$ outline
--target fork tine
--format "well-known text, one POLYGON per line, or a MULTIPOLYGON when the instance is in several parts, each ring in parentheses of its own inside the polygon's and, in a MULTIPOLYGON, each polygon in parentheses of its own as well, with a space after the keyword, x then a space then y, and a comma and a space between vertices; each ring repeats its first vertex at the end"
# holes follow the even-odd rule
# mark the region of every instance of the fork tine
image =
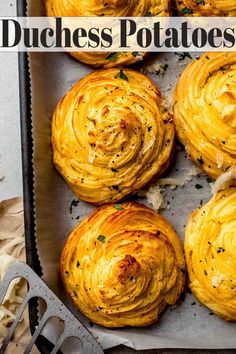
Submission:
POLYGON ((51 354, 56 354, 60 348, 66 338, 65 334, 63 332, 61 336, 62 337, 60 337, 55 345, 54 349, 52 350, 51 354))
POLYGON ((29 298, 28 293, 24 300, 17 312, 17 314, 10 328, 6 337, 5 337, 0 350, 0 354, 4 353, 9 343, 16 328, 19 322, 26 307, 29 300, 29 298))
POLYGON ((38 325, 31 339, 24 352, 24 354, 26 354, 30 353, 36 341, 36 340, 41 332, 48 318, 48 314, 46 311, 45 313, 38 325))

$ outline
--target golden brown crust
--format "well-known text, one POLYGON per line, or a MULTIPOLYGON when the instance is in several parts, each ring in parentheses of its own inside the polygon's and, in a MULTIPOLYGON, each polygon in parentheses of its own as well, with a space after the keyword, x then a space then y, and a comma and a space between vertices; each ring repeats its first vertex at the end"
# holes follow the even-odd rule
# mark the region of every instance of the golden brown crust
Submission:
POLYGON ((235 0, 176 0, 177 9, 181 15, 190 16, 236 16, 236 4, 235 0))
MULTIPOLYGON (((45 3, 47 16, 95 16, 127 17, 144 16, 169 16, 170 12, 170 0, 139 0, 139 2, 132 0, 88 0, 45 0, 45 3)), ((130 65, 143 59, 148 53, 135 53, 127 52, 115 53, 111 58, 111 53, 103 52, 96 53, 94 52, 74 52, 70 54, 78 60, 94 67, 110 68, 113 67, 130 65)))
POLYGON ((127 17, 139 17, 147 15, 154 16, 168 16, 170 7, 170 0, 139 0, 138 2, 133 0, 64 0, 45 0, 47 15, 50 16, 88 16, 127 17))
POLYGON ((150 181, 153 177, 161 174, 168 166, 173 148, 174 136, 174 129, 171 115, 167 112, 162 112, 162 104, 161 93, 153 82, 143 75, 132 70, 109 69, 97 71, 87 76, 78 82, 59 103, 53 117, 52 128, 52 141, 54 162, 56 167, 77 195, 84 200, 96 204, 100 204, 122 200, 127 196, 135 193, 150 181))
POLYGON ((185 147, 191 158, 211 177, 215 179, 230 167, 236 164, 236 68, 236 53, 206 53, 197 60, 193 61, 184 71, 179 79, 175 90, 174 99, 174 121, 178 137, 185 147))
POLYGON ((140 204, 128 202, 121 205, 109 205, 101 207, 95 211, 74 229, 70 235, 62 252, 60 269, 65 288, 81 311, 94 322, 106 327, 146 326, 158 320, 159 314, 163 311, 167 304, 175 304, 183 290, 185 279, 185 264, 181 245, 177 235, 169 223, 162 217, 149 208, 140 204))
POLYGON ((216 195, 203 207, 193 212, 186 228, 185 243, 184 247, 186 260, 190 281, 190 288, 195 295, 203 304, 211 309, 216 314, 228 321, 236 321, 236 221, 236 188, 229 188, 220 192, 216 195))
POLYGON ((147 52, 143 53, 139 52, 121 52, 117 53, 103 52, 71 52, 70 54, 76 59, 94 68, 106 68, 106 69, 115 67, 128 66, 136 63, 143 60, 144 58, 148 56, 147 52))

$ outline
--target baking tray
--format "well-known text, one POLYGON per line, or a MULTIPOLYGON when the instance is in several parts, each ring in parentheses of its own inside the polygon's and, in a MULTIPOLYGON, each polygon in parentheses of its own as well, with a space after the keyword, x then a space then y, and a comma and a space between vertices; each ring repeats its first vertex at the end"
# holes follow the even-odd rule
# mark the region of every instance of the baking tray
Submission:
MULTIPOLYGON (((30 81, 28 57, 27 53, 19 53, 19 67, 20 89, 20 100, 22 147, 23 173, 24 206, 26 250, 26 258, 27 262, 31 267, 40 277, 43 275, 37 250, 36 243, 34 207, 33 178, 33 167, 32 163, 33 149, 33 144, 31 130, 31 102, 30 81)), ((32 333, 34 332, 38 322, 38 305, 37 300, 32 300, 29 306, 29 312, 30 328, 32 333)), ((44 337, 41 335, 36 343, 37 347, 41 353, 50 353, 53 347, 51 343, 44 337)), ((17 0, 17 12, 18 16, 26 16, 26 1, 22 0, 17 0)), ((198 350, 189 349, 175 350, 177 349, 168 349, 168 353, 192 353, 203 352, 202 348, 198 350)), ((235 353, 235 350, 209 350, 206 352, 229 353, 235 353)), ((166 351, 161 349, 152 350, 152 353, 163 353, 166 351)), ((144 354, 146 351, 142 351, 144 354)))

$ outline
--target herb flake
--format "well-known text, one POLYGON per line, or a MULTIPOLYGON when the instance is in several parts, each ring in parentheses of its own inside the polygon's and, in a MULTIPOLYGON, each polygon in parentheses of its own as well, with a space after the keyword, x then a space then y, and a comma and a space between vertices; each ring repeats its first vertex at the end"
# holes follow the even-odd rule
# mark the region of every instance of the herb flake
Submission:
POLYGON ((73 207, 77 207, 79 203, 79 200, 73 199, 71 203, 70 208, 69 209, 71 215, 73 211, 73 207))
POLYGON ((97 238, 97 240, 101 242, 101 243, 105 243, 106 239, 107 238, 103 235, 99 235, 97 238))
POLYGON ((185 59, 186 58, 193 59, 190 53, 186 52, 182 52, 184 53, 175 53, 179 55, 179 61, 181 61, 185 59))
POLYGON ((169 65, 166 63, 163 65, 163 70, 166 71, 169 65))
POLYGON ((113 53, 109 54, 106 58, 106 60, 113 62, 115 62, 117 59, 117 53, 113 53))
POLYGON ((119 191, 119 186, 117 185, 113 185, 112 188, 114 190, 119 191))
POLYGON ((128 77, 127 76, 123 70, 118 71, 120 72, 115 76, 115 78, 119 78, 125 80, 125 81, 129 81, 128 77))
POLYGON ((192 9, 185 7, 181 10, 181 14, 185 15, 186 14, 191 14, 192 13, 192 9))
POLYGON ((124 210, 124 208, 119 204, 115 204, 114 207, 116 210, 124 210))
POLYGON ((202 157, 198 158, 197 159, 198 163, 202 165, 203 163, 204 165, 204 161, 202 157))

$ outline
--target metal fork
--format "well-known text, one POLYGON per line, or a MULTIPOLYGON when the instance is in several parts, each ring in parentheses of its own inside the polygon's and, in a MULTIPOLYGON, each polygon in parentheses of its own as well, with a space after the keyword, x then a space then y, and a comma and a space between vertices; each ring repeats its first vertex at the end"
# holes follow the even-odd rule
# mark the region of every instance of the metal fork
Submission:
POLYGON ((17 278, 22 278, 28 280, 28 291, 24 300, 17 312, 16 317, 10 328, 8 333, 3 342, 0 350, 0 354, 4 353, 8 345, 26 307, 29 301, 33 298, 38 297, 43 299, 47 305, 47 309, 34 332, 30 341, 25 349, 24 354, 30 353, 37 339, 41 333, 47 321, 53 317, 57 317, 64 322, 65 326, 64 330, 50 354, 54 354, 58 352, 66 339, 75 337, 81 341, 83 348, 83 353, 88 354, 101 354, 104 352, 94 337, 70 311, 62 303, 58 298, 27 264, 17 261, 16 260, 7 271, 0 285, 0 305, 2 304, 6 293, 12 281, 17 278))

